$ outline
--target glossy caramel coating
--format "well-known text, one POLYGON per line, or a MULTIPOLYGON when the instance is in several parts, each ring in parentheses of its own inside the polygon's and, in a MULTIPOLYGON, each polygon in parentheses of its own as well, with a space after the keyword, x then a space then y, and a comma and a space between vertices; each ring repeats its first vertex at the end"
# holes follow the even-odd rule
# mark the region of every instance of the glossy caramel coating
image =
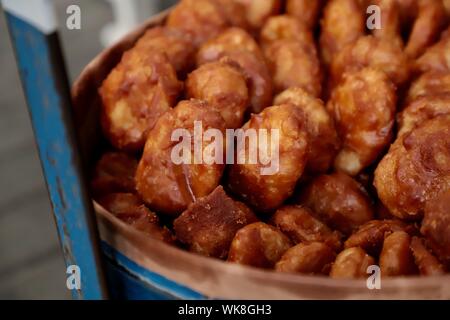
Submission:
POLYGON ((295 17, 299 21, 304 24, 310 29, 316 28, 320 16, 322 7, 326 0, 287 0, 286 5, 286 13, 289 15, 295 17))
POLYGON ((243 125, 244 115, 249 103, 249 94, 246 79, 240 67, 231 60, 224 58, 221 61, 204 64, 188 75, 185 86, 187 98, 193 98, 207 101, 213 109, 220 113, 224 120, 227 129, 239 128, 243 125))
POLYGON ((333 250, 324 243, 317 242, 313 242, 308 244, 301 243, 287 250, 277 263, 274 269, 278 272, 289 273, 298 273, 314 275, 328 275, 330 271, 332 263, 335 261, 336 255, 333 250))
POLYGON ((421 233, 424 234, 430 247, 439 258, 450 267, 450 188, 447 184, 447 189, 441 193, 439 193, 426 203, 424 218, 422 222, 421 233))
POLYGON ((119 150, 134 151, 142 150, 148 133, 154 126, 159 117, 174 105, 183 85, 178 80, 175 70, 164 53, 136 48, 125 53, 121 61, 111 72, 103 83, 99 91, 102 101, 102 111, 101 120, 103 131, 111 144, 119 150))
POLYGON ((371 36, 366 36, 360 38, 355 42, 345 48, 337 54, 330 68, 331 88, 340 83, 345 73, 358 71, 366 67, 370 67, 380 70, 387 74, 391 81, 398 86, 402 86, 409 81, 411 70, 411 62, 398 44, 371 36))
MULTIPOLYGON (((204 132, 210 129, 218 129, 224 135, 225 126, 223 118, 206 102, 197 100, 181 101, 176 107, 162 116, 149 134, 142 158, 139 164, 136 174, 136 186, 139 194, 147 205, 155 211, 172 216, 176 216, 183 212, 189 204, 198 198, 210 194, 218 185, 224 168, 224 164, 208 164, 204 161, 197 161, 201 164, 195 164, 193 143, 192 143, 190 155, 183 154, 184 157, 191 156, 189 161, 179 164, 174 161, 173 155, 174 149, 182 141, 172 141, 172 135, 175 129, 187 129, 193 142, 194 121, 200 121, 204 132)), ((201 150, 203 154, 210 143, 204 142, 201 150)))
POLYGON ((426 247, 421 239, 417 237, 413 237, 411 241, 410 247, 416 264, 419 269, 421 275, 428 276, 436 276, 445 274, 445 269, 443 265, 439 261, 426 247))
POLYGON ((417 220, 422 218, 426 202, 432 199, 434 195, 450 188, 450 116, 447 115, 428 120, 408 134, 398 139, 387 154, 379 164, 375 172, 374 184, 377 190, 379 198, 392 214, 401 219, 410 220, 417 220))
POLYGON ((292 87, 299 87, 316 97, 320 97, 322 90, 322 74, 321 65, 317 55, 317 51, 309 45, 306 45, 294 39, 284 39, 270 43, 264 53, 265 53, 269 69, 273 78, 274 90, 276 94, 292 87))
POLYGON ((330 273, 330 277, 336 279, 352 279, 367 278, 369 274, 367 272, 369 266, 375 265, 375 260, 370 256, 362 249, 358 247, 344 249, 337 257, 331 269, 330 273))
POLYGON ((385 238, 379 260, 382 278, 383 277, 404 276, 414 274, 416 273, 416 267, 412 253, 410 249, 411 237, 405 231, 396 231, 385 238))
POLYGON ((407 93, 404 103, 406 106, 414 101, 419 98, 426 97, 431 97, 438 96, 444 94, 450 94, 450 73, 435 72, 431 71, 426 73, 425 73, 412 83, 407 93))
POLYGON ((195 50, 190 34, 184 32, 180 30, 168 27, 163 27, 160 26, 149 29, 136 43, 136 47, 143 52, 158 51, 166 54, 170 62, 177 72, 178 74, 183 75, 190 71, 193 67, 194 64, 195 50))
POLYGON ((257 115, 252 115, 251 119, 243 127, 244 132, 255 130, 259 135, 263 130, 267 130, 267 143, 263 140, 258 141, 252 152, 258 156, 256 164, 252 164, 246 155, 250 154, 249 143, 246 142, 244 147, 237 151, 237 157, 247 160, 242 164, 236 163, 230 167, 227 183, 230 189, 245 202, 257 211, 266 212, 276 209, 293 193, 296 184, 302 175, 307 161, 308 143, 308 135, 305 125, 305 118, 301 110, 293 105, 282 105, 267 108, 261 113, 257 115), (269 168, 270 164, 264 165, 261 161, 261 154, 272 155, 272 169, 265 173, 261 172, 263 168, 269 168), (277 131, 279 136, 279 152, 274 148, 277 142, 274 138, 272 144, 272 129, 275 138, 277 131), (278 167, 276 161, 277 154, 279 159, 278 167))
POLYGON ((117 193, 121 192, 132 193, 136 192, 135 187, 134 176, 137 168, 138 162, 135 158, 127 154, 119 152, 109 152, 104 154, 96 164, 91 182, 91 189, 95 198, 110 193, 117 193))
POLYGON ((350 175, 356 175, 363 169, 372 164, 389 144, 393 135, 392 130, 394 125, 397 99, 394 85, 384 73, 376 69, 366 68, 358 72, 346 74, 341 84, 334 89, 327 105, 328 110, 335 120, 337 131, 342 142, 342 148, 335 159, 334 168, 350 175))
POLYGON ((403 46, 403 41, 401 35, 401 14, 397 0, 372 0, 365 3, 368 5, 376 5, 380 7, 381 13, 381 29, 376 29, 372 30, 372 34, 376 37, 384 40, 385 41, 390 41, 396 43, 401 46, 403 46))
POLYGON ((258 113, 271 104, 272 100, 272 80, 262 52, 255 40, 245 30, 238 28, 229 28, 217 37, 209 41, 202 46, 197 54, 197 65, 202 65, 206 63, 216 61, 224 57, 226 57, 237 63, 245 74, 247 78, 250 98, 250 108, 253 113, 258 113))
POLYGON ((302 192, 300 196, 300 202, 317 214, 318 218, 332 228, 338 230, 347 235, 349 235, 360 226, 373 219, 374 213, 370 199, 366 192, 360 184, 349 176, 343 173, 334 173, 330 175, 324 175, 316 177, 302 192))
POLYGON ((246 10, 245 10, 248 23, 252 29, 257 30, 263 26, 267 19, 273 16, 280 14, 282 7, 282 0, 266 0, 262 1, 258 0, 233 0, 241 3, 245 6, 246 10))
POLYGON ((134 194, 126 193, 114 193, 105 196, 99 199, 99 204, 106 210, 113 214, 118 218, 129 225, 151 237, 168 243, 174 243, 174 238, 170 231, 165 227, 161 227, 158 216, 143 205, 142 200, 134 194))
POLYGON ((276 228, 261 222, 257 222, 246 226, 237 232, 232 242, 227 260, 230 262, 262 268, 272 269, 282 256, 292 245, 287 236, 286 236, 276 228))
POLYGON ((365 22, 366 20, 363 8, 358 0, 329 0, 325 6, 321 23, 320 45, 322 61, 327 65, 331 64, 332 61, 336 55, 348 45, 353 43, 359 38, 365 34, 365 22))
POLYGON ((275 105, 290 103, 295 105, 303 111, 306 117, 307 128, 310 138, 310 145, 306 170, 310 173, 314 174, 319 173, 325 173, 330 167, 340 148, 340 143, 334 123, 333 119, 327 111, 322 101, 310 95, 304 90, 300 88, 291 88, 277 95, 274 101, 275 105))
POLYGON ((206 256, 224 259, 227 257, 229 248, 234 237, 237 231, 243 227, 258 220, 251 210, 242 203, 235 201, 226 194, 220 185, 209 195, 199 199, 194 203, 190 204, 187 210, 182 213, 174 222, 174 230, 178 240, 187 245, 190 251, 206 256))
POLYGON ((442 35, 440 41, 428 48, 426 50, 415 62, 415 69, 419 72, 431 72, 429 71, 446 73, 450 72, 450 57, 448 53, 450 49, 450 29, 447 29, 442 35))
POLYGON ((301 243, 321 242, 336 251, 340 250, 342 243, 341 244, 342 235, 340 232, 331 230, 328 226, 313 216, 315 215, 311 210, 306 207, 300 206, 285 206, 276 211, 276 212, 272 218, 273 223, 296 244, 301 243))

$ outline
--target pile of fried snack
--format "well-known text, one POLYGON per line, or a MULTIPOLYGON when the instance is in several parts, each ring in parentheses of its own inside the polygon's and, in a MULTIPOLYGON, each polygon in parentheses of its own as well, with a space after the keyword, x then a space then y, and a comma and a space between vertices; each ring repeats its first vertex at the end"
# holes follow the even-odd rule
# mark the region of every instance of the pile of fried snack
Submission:
POLYGON ((280 272, 325 275, 335 278, 366 278, 368 266, 378 265, 384 277, 415 275, 442 275, 450 266, 450 37, 448 0, 182 0, 171 11, 163 26, 150 28, 124 56, 99 88, 102 104, 102 128, 110 146, 96 165, 92 180, 92 188, 96 201, 118 218, 146 234, 150 241, 161 240, 201 255, 280 272), (203 129, 274 129, 279 129, 279 171, 272 175, 261 175, 261 164, 175 164, 171 157, 173 130, 182 128, 193 134, 195 121, 201 121, 203 129), (372 4, 380 8, 381 28, 368 28, 372 4))

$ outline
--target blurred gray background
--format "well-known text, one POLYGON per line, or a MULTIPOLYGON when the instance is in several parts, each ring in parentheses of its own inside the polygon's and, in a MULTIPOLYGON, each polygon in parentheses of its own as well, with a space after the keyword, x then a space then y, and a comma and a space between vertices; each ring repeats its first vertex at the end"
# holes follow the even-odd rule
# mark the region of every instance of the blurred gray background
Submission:
MULTIPOLYGON (((1 11, 0 18, 0 105, 1 109, 0 124, 0 273, 0 299, 70 299, 70 294, 65 285, 65 268, 58 241, 56 230, 35 144, 28 114, 3 14, 1 11)), ((61 27, 61 36, 71 81, 76 78, 84 66, 102 50, 101 31, 114 20, 112 6, 105 0, 53 0, 61 26, 66 21, 66 7, 73 4, 79 5, 81 9, 82 29, 70 31, 61 27)), ((143 17, 152 15, 152 11, 158 11, 173 4, 176 0, 141 0, 150 2, 148 14, 143 12, 143 17)))

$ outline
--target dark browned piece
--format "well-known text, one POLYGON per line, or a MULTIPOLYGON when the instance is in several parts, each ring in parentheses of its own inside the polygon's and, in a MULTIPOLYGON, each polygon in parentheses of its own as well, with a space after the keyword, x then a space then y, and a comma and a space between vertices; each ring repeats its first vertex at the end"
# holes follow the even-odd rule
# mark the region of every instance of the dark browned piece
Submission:
POLYGON ((428 276, 432 276, 441 275, 445 274, 445 269, 443 265, 439 261, 426 247, 421 239, 417 237, 413 237, 411 243, 411 248, 414 259, 416 264, 419 269, 421 275, 428 276))

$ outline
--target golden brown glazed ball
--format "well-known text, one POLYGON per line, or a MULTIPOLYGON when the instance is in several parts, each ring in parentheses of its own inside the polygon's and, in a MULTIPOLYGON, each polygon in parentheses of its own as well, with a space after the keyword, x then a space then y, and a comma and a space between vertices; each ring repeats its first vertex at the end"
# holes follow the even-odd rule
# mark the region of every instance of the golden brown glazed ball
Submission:
POLYGON ((284 206, 278 210, 272 218, 273 223, 296 244, 303 242, 303 243, 322 242, 335 251, 339 251, 342 245, 341 243, 342 235, 337 231, 333 231, 327 226, 319 220, 314 217, 315 214, 308 208, 300 206, 284 206))
POLYGON ((450 93, 448 94, 443 94, 434 96, 418 98, 403 110, 398 116, 398 138, 412 131, 426 121, 441 115, 450 114, 450 93))
MULTIPOLYGON (((437 256, 450 267, 450 188, 447 183, 447 189, 430 200, 426 204, 424 217, 422 224, 421 233, 424 234, 430 247, 437 256)), ((447 175, 449 171, 447 168, 447 175)))
POLYGON ((203 198, 198 199, 195 203, 190 204, 187 210, 182 213, 174 222, 174 230, 178 240, 187 245, 190 251, 206 256, 224 259, 227 257, 229 248, 234 237, 237 231, 248 224, 257 222, 258 220, 251 210, 242 203, 235 201, 226 194, 220 185, 209 195, 203 198))
POLYGON ((336 173, 329 175, 323 175, 316 178, 302 191, 300 198, 300 202, 316 213, 318 218, 332 228, 338 230, 347 235, 349 235, 360 226, 373 219, 374 213, 370 200, 366 192, 361 185, 350 177, 342 173, 336 173))
POLYGON ((296 19, 306 25, 309 29, 313 29, 317 26, 323 4, 324 4, 325 0, 287 0, 286 7, 286 13, 291 16, 295 17, 296 19))
POLYGON ((91 183, 91 188, 95 198, 109 193, 117 193, 122 192, 131 193, 135 193, 135 186, 134 177, 137 167, 138 161, 134 158, 124 153, 118 152, 108 152, 110 153, 105 153, 97 163, 94 170, 94 174, 91 183))
POLYGON ((197 55, 197 65, 202 65, 206 63, 216 61, 224 57, 231 59, 240 66, 248 79, 248 83, 250 99, 250 108, 253 113, 258 113, 271 104, 272 96, 272 81, 262 52, 255 40, 244 30, 237 28, 229 28, 217 37, 204 44, 200 49, 197 55))
POLYGON ((443 265, 439 261, 426 247, 421 239, 417 237, 413 237, 411 241, 411 245, 410 246, 412 253, 414 257, 415 263, 419 269, 421 275, 428 276, 436 276, 445 274, 445 269, 443 265))
POLYGON ((375 265, 375 260, 370 256, 362 249, 358 247, 344 249, 337 257, 331 269, 330 276, 331 278, 340 279, 349 279, 368 278, 368 267, 374 265, 375 265))
POLYGON ((291 40, 296 40, 302 44, 307 47, 311 47, 313 51, 316 50, 315 44, 312 32, 307 26, 297 20, 293 17, 286 15, 281 15, 275 16, 267 20, 261 31, 260 36, 260 42, 263 50, 267 50, 267 48, 275 41, 288 39, 291 40))
MULTIPOLYGON (((218 185, 225 165, 217 163, 209 164, 203 159, 195 158, 194 146, 191 146, 191 153, 186 154, 175 147, 182 145, 182 138, 176 137, 176 141, 172 141, 173 134, 176 129, 186 129, 193 142, 194 126, 196 121, 200 122, 204 132, 210 129, 218 129, 224 136, 225 126, 223 118, 206 102, 197 100, 181 101, 177 107, 164 114, 150 132, 145 147, 144 152, 136 173, 136 187, 139 194, 147 205, 155 211, 172 216, 177 216, 186 209, 189 204, 198 198, 206 196, 212 192, 218 185), (185 161, 174 158, 182 156, 185 161)), ((201 151, 204 157, 207 152, 209 142, 203 142, 201 151)))
POLYGON ((395 142, 388 153, 379 164, 375 172, 374 184, 377 190, 379 198, 392 214, 401 219, 410 220, 420 219, 423 215, 425 204, 440 192, 450 188, 450 116, 439 116, 424 123, 395 142))
POLYGON ((444 94, 450 94, 450 73, 430 72, 426 72, 415 81, 414 81, 410 87, 404 102, 406 106, 415 101, 416 99, 421 98, 437 96, 444 94))
POLYGON ((439 35, 446 22, 446 18, 445 9, 441 0, 435 0, 431 1, 427 0, 418 0, 418 14, 411 31, 407 45, 405 49, 406 54, 412 58, 415 58, 419 56, 424 52, 426 48, 433 44, 439 37, 439 35))
POLYGON ((385 237, 397 231, 404 231, 413 234, 417 231, 413 225, 409 225, 403 222, 396 220, 372 220, 362 226, 345 241, 345 248, 359 247, 374 256, 378 256, 381 251, 385 237))
POLYGON ((176 73, 165 54, 156 51, 147 52, 138 48, 129 51, 124 54, 120 63, 112 71, 104 81, 99 91, 102 101, 102 114, 101 119, 103 131, 113 146, 120 150, 133 151, 139 151, 143 148, 148 132, 152 129, 159 117, 173 106, 182 88, 182 83, 178 81, 176 73))
POLYGON ((269 17, 280 14, 282 8, 282 4, 281 0, 266 0, 262 1, 258 0, 232 0, 243 4, 246 8, 245 13, 246 11, 247 20, 251 28, 255 30, 260 29, 264 24, 269 17))
POLYGON ((397 99, 395 86, 383 72, 370 68, 365 68, 358 72, 346 74, 341 84, 334 89, 327 105, 327 109, 335 120, 337 131, 343 145, 335 160, 334 167, 339 170, 353 176, 358 174, 361 170, 372 164, 389 144, 393 136, 392 131, 394 125, 397 99))
POLYGON ((240 264, 269 269, 273 268, 283 255, 292 245, 289 239, 281 232, 276 228, 261 222, 257 222, 246 226, 237 232, 232 242, 228 257, 228 261, 240 264))
POLYGON ((306 117, 307 129, 310 136, 310 146, 306 170, 310 173, 325 173, 330 167, 340 147, 340 142, 335 128, 334 121, 327 111, 322 101, 309 95, 306 91, 300 88, 291 88, 277 95, 274 101, 274 105, 289 104, 293 104, 301 109, 304 113, 306 117))
POLYGON ((330 271, 332 263, 335 261, 336 255, 332 249, 325 244, 318 242, 314 242, 309 244, 301 243, 287 250, 281 258, 281 260, 276 263, 275 269, 277 272, 292 273, 298 273, 314 275, 328 275, 330 271))
POLYGON ((99 204, 105 209, 127 224, 153 238, 169 243, 174 243, 174 238, 170 231, 165 227, 161 226, 157 215, 146 208, 141 201, 136 195, 127 193, 114 193, 103 197, 99 200, 99 204))
POLYGON ((307 161, 308 143, 309 138, 305 126, 305 118, 300 109, 292 105, 282 105, 267 108, 261 113, 257 115, 252 115, 250 121, 246 123, 242 129, 250 136, 252 131, 259 135, 265 130, 267 131, 267 139, 255 139, 256 143, 248 143, 246 138, 245 146, 241 148, 237 147, 237 158, 246 159, 240 163, 238 161, 230 167, 227 183, 231 190, 253 208, 257 211, 268 212, 278 208, 293 192, 296 184, 302 175, 307 161), (268 157, 272 160, 270 164, 265 164, 261 161, 268 157), (257 164, 251 163, 249 156, 253 154, 257 164))
POLYGON ((182 0, 172 9, 167 19, 167 26, 184 31, 192 36, 194 46, 199 46, 208 40, 218 35, 230 25, 224 12, 216 0, 182 0))
POLYGON ((213 0, 219 7, 228 22, 230 26, 233 26, 245 29, 249 29, 250 27, 248 20, 247 22, 246 6, 238 0, 213 0))
POLYGON ((194 71, 188 76, 186 83, 186 94, 187 98, 193 98, 207 101, 210 105, 212 109, 220 113, 224 120, 227 129, 240 128, 243 124, 245 112, 247 109, 249 101, 249 96, 246 79, 240 67, 235 63, 227 58, 223 58, 222 60, 205 64, 194 71))
POLYGON ((358 71, 366 67, 371 67, 384 72, 388 75, 391 81, 398 86, 404 85, 410 78, 411 65, 408 58, 397 44, 370 36, 365 36, 345 48, 337 54, 330 68, 331 84, 331 88, 339 84, 345 73, 358 71))
POLYGON ((429 71, 446 73, 450 72, 450 56, 448 53, 450 49, 450 27, 442 34, 441 39, 438 43, 426 49, 423 55, 418 58, 415 63, 415 69, 420 72, 429 72, 429 71))
POLYGON ((192 40, 189 34, 177 29, 166 27, 155 27, 150 29, 140 38, 136 44, 136 47, 142 52, 146 52, 157 51, 166 54, 170 62, 179 75, 184 75, 191 70, 194 65, 195 49, 193 45, 192 40))
POLYGON ((365 25, 366 19, 364 11, 358 0, 329 0, 326 4, 323 14, 321 25, 320 43, 322 60, 326 65, 330 65, 335 56, 348 45, 353 43, 365 34, 365 25))
POLYGON ((299 87, 316 97, 320 97, 322 90, 322 74, 320 62, 317 56, 317 51, 309 45, 305 45, 298 41, 293 39, 276 40, 268 46, 265 53, 269 68, 273 78, 274 90, 276 94, 292 87, 299 87))
POLYGON ((407 275, 415 274, 417 270, 411 250, 410 251, 411 238, 405 231, 397 231, 386 237, 384 241, 382 250, 380 256, 379 261, 382 277, 404 276, 407 275))

